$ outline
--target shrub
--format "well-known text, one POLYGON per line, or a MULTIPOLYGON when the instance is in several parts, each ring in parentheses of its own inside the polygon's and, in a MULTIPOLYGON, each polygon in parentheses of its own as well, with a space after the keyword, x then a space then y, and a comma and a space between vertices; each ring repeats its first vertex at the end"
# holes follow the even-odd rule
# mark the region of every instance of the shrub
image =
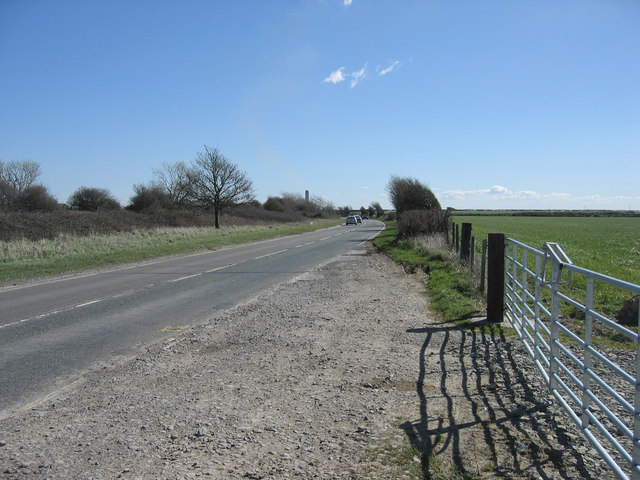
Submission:
POLYGON ((9 182, 0 179, 0 208, 9 209, 14 203, 19 193, 9 182))
POLYGON ((48 212, 56 210, 60 208, 58 201, 49 193, 45 186, 41 185, 31 185, 20 192, 16 198, 13 207, 14 210, 20 210, 32 212, 37 211, 46 211, 48 212))
POLYGON ((316 201, 308 201, 300 195, 286 193, 279 197, 268 197, 263 206, 265 210, 279 212, 283 212, 295 215, 302 215, 309 218, 318 218, 322 216, 322 208, 316 201))
POLYGON ((92 211, 120 209, 120 203, 113 197, 109 191, 105 189, 85 187, 79 187, 71 196, 68 201, 69 204, 72 208, 83 211, 92 211))
POLYGON ((428 210, 433 209, 440 210, 441 206, 431 189, 416 179, 408 178, 401 178, 394 175, 391 178, 387 187, 390 198, 398 214, 402 213, 409 210, 420 209, 424 209, 428 210))
POLYGON ((266 210, 278 212, 285 212, 287 208, 286 207, 282 198, 278 197, 274 197, 270 196, 264 203, 263 208, 266 210))
POLYGON ((136 212, 151 211, 161 209, 169 209, 173 207, 173 202, 169 194, 161 186, 155 185, 148 186, 142 185, 134 185, 134 194, 130 199, 130 203, 127 208, 136 212))
POLYGON ((447 234, 449 226, 450 216, 448 211, 439 209, 431 209, 429 210, 412 210, 406 211, 398 215, 397 228, 398 226, 398 236, 403 239, 411 238, 422 235, 431 235, 439 233, 447 234))

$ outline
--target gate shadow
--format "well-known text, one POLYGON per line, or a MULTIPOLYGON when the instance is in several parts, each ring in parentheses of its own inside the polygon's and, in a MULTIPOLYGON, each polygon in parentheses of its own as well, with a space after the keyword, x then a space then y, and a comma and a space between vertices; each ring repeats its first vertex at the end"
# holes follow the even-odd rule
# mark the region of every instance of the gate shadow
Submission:
MULTIPOLYGON (((485 329, 473 324, 461 327, 447 324, 439 326, 407 330, 408 333, 426 334, 419 356, 419 372, 416 391, 419 398, 420 419, 415 422, 405 422, 401 426, 414 448, 421 452, 421 461, 424 478, 430 480, 436 474, 432 470, 431 459, 448 450, 461 478, 474 478, 479 473, 466 467, 464 461, 465 445, 461 445, 461 434, 466 429, 480 426, 488 452, 484 455, 495 467, 494 474, 498 477, 506 477, 516 472, 529 475, 535 475, 544 480, 554 478, 572 478, 561 460, 563 452, 558 450, 554 445, 571 445, 571 439, 560 430, 555 431, 555 440, 548 435, 549 425, 543 425, 533 413, 546 410, 549 406, 544 400, 536 397, 514 355, 512 343, 506 340, 501 330, 496 336, 496 329, 485 329), (427 349, 435 346, 439 350, 440 384, 430 395, 442 396, 447 404, 447 418, 429 417, 429 399, 425 392, 427 368, 432 368, 431 377, 435 365, 427 364, 427 349), (461 391, 469 405, 473 420, 463 423, 457 423, 453 409, 454 404, 452 393, 460 390, 459 379, 454 386, 449 373, 459 369, 462 381, 461 391), (524 417, 539 435, 537 448, 528 452, 533 458, 528 467, 522 465, 519 456, 522 446, 517 437, 526 438, 530 435, 523 427, 524 417), (513 387, 518 384, 523 388, 524 399, 529 407, 515 416, 507 411, 520 401, 513 387), (497 446, 505 442, 512 457, 512 464, 505 471, 501 467, 497 446), (554 472, 551 476, 544 470, 552 464, 554 472), (455 362, 446 352, 457 352, 455 362), (440 336, 444 337, 439 347, 431 344, 440 340, 440 336), (513 371, 515 378, 510 378, 509 373, 513 371), (495 387, 499 383, 505 387, 495 387)), ((571 460, 584 479, 595 479, 588 470, 580 454, 573 449, 571 460)))

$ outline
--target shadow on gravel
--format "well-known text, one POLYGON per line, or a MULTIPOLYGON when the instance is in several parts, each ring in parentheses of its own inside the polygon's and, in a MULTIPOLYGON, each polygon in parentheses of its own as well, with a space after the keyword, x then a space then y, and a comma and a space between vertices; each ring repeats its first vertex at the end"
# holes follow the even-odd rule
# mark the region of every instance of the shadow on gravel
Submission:
POLYGON ((581 478, 593 479, 580 454, 562 447, 570 445, 570 439, 561 431, 555 431, 554 439, 548 437, 549 427, 536 429, 544 420, 534 413, 547 411, 548 403, 537 397, 516 361, 510 342, 502 334, 472 326, 464 327, 445 324, 441 326, 407 330, 408 333, 426 334, 419 356, 419 376, 415 386, 419 398, 420 420, 400 425, 412 444, 421 454, 422 469, 425 479, 442 478, 437 470, 443 463, 434 460, 441 454, 455 465, 454 479, 477 478, 482 474, 506 478, 516 475, 520 478, 575 478, 578 472, 581 478), (471 416, 463 423, 458 423, 455 413, 454 397, 464 394, 471 416), (469 445, 469 439, 473 438, 468 429, 480 430, 484 441, 480 453, 471 451, 479 445, 469 445), (448 416, 444 418, 430 411, 430 401, 446 401, 448 416), (439 372, 439 388, 434 384, 427 395, 425 391, 427 377, 435 378, 439 372), (491 466, 483 471, 469 459, 470 455, 481 455, 484 466, 491 466), (439 363, 432 352, 428 362, 427 351, 433 352, 439 350, 439 363), (537 432, 538 438, 531 438, 531 431, 537 432), (564 466, 571 461, 571 472, 564 466))

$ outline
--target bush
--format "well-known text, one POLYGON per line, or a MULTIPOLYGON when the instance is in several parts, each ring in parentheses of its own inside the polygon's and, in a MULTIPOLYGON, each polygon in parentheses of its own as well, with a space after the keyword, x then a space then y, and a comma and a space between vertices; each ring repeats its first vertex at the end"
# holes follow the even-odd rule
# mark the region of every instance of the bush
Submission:
POLYGON ((108 210, 120 209, 121 207, 118 201, 113 197, 109 191, 105 189, 85 187, 81 187, 75 191, 69 199, 68 202, 71 207, 78 210, 95 212, 103 209, 108 210))
POLYGON ((403 239, 407 239, 422 235, 431 235, 439 233, 447 234, 449 228, 450 216, 448 210, 434 209, 428 210, 412 210, 406 211, 398 215, 397 228, 398 226, 398 236, 403 239))
POLYGON ((268 197, 263 206, 265 210, 288 213, 295 215, 302 215, 308 218, 318 218, 322 216, 322 209, 320 205, 313 201, 308 201, 300 195, 286 193, 281 197, 268 197))
POLYGON ((8 209, 12 207, 19 193, 10 183, 0 179, 0 208, 4 209, 8 209))
POLYGON ((13 205, 13 209, 32 212, 39 211, 50 212, 61 208, 58 202, 49 192, 44 185, 31 185, 18 194, 13 205))
POLYGON ((263 207, 265 210, 277 212, 285 212, 287 209, 282 198, 269 196, 264 203, 263 207))
POLYGON ((161 209, 171 209, 174 205, 170 196, 161 186, 155 185, 148 186, 142 185, 134 185, 134 196, 131 197, 129 206, 127 208, 136 212, 151 211, 161 209))
POLYGON ((391 200, 398 214, 411 210, 418 209, 430 210, 431 209, 440 210, 441 206, 431 189, 416 179, 408 178, 401 178, 396 176, 392 176, 387 188, 391 200))

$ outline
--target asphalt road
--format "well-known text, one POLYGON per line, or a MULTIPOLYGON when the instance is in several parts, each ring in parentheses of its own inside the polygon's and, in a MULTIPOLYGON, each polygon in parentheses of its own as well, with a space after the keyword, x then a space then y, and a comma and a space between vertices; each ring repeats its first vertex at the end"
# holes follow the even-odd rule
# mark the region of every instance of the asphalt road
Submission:
POLYGON ((194 254, 163 259, 148 263, 48 280, 29 285, 0 288, 0 416, 68 385, 82 371, 116 355, 129 355, 164 336, 173 335, 183 327, 201 320, 216 311, 227 309, 300 274, 351 249, 376 235, 384 226, 381 222, 369 220, 358 226, 340 226, 309 233, 194 254))

